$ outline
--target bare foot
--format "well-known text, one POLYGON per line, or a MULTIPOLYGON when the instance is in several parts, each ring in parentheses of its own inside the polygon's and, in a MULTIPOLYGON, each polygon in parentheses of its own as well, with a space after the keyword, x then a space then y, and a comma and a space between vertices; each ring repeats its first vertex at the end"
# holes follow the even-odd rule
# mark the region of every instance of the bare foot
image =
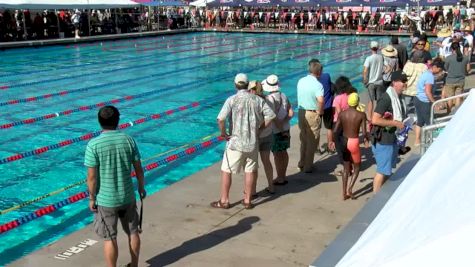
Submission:
POLYGON ((346 194, 345 195, 344 193, 343 198, 344 201, 350 198, 352 196, 350 196, 346 194))

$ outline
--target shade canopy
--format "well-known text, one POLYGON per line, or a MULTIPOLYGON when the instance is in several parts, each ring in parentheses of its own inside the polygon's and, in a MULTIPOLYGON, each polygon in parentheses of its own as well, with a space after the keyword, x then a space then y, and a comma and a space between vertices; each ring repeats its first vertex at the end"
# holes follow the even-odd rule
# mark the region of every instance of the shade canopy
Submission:
POLYGON ((197 6, 203 6, 204 2, 208 6, 214 7, 223 6, 228 6, 232 7, 239 6, 291 6, 304 7, 308 6, 317 7, 355 7, 360 6, 383 7, 395 7, 418 6, 416 5, 425 6, 454 5, 456 5, 460 2, 457 0, 212 0, 208 1, 196 1, 191 3, 190 5, 197 6))
POLYGON ((183 2, 178 0, 133 0, 136 2, 142 4, 140 5, 149 6, 183 6, 187 5, 183 2))
POLYGON ((128 7, 139 6, 139 3, 129 0, 0 0, 0 8, 30 9, 56 9, 93 8, 111 8, 128 7))

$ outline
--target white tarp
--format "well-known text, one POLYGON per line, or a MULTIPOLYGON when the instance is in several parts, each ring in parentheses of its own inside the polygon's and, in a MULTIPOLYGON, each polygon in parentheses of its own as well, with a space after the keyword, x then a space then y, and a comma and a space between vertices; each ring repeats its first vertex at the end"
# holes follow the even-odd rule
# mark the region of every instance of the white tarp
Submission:
POLYGON ((113 8, 126 7, 139 6, 139 4, 133 1, 129 0, 0 0, 0 8, 23 9, 62 9, 85 8, 113 8))
POLYGON ((197 0, 189 3, 190 6, 201 7, 206 7, 206 5, 210 3, 216 1, 214 0, 197 0))
POLYGON ((473 266, 473 242, 475 235, 475 139, 475 90, 472 90, 469 96, 441 134, 416 165, 396 191, 385 206, 359 239, 340 261, 336 267, 391 267, 402 266, 406 267, 435 266, 473 266))

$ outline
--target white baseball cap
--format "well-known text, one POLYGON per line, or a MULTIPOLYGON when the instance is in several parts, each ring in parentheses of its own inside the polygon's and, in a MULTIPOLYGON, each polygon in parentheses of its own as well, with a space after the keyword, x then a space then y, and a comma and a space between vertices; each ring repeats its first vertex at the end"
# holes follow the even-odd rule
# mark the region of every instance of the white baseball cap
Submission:
POLYGON ((379 46, 378 42, 376 41, 371 41, 370 44, 370 48, 378 48, 379 46))
POLYGON ((235 84, 248 84, 249 82, 247 75, 243 73, 240 73, 236 75, 234 81, 235 84))

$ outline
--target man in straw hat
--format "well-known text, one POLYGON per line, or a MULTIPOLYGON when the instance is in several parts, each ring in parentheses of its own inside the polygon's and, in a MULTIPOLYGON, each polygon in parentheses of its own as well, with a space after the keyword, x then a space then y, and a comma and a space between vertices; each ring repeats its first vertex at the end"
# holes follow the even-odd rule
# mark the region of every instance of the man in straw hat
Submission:
POLYGON ((364 140, 366 147, 369 147, 368 134, 366 128, 366 115, 364 112, 364 106, 359 104, 359 97, 357 93, 353 93, 348 96, 348 102, 349 108, 346 110, 341 112, 335 125, 334 130, 335 138, 339 138, 341 147, 338 151, 342 151, 342 156, 344 168, 343 177, 343 200, 350 198, 354 198, 353 193, 353 187, 358 177, 360 171, 361 155, 359 144, 359 138, 360 126, 362 129, 364 140), (351 176, 349 186, 348 185, 348 177, 351 176))
POLYGON ((220 112, 217 117, 219 128, 222 136, 228 141, 226 145, 221 168, 221 196, 219 200, 215 201, 210 204, 213 208, 219 208, 226 209, 230 208, 229 194, 232 178, 232 173, 239 173, 243 168, 245 172, 245 187, 243 204, 245 209, 251 209, 253 206, 251 202, 251 196, 258 165, 258 129, 263 126, 268 126, 275 117, 274 113, 262 98, 248 91, 248 86, 249 82, 246 74, 240 73, 235 76, 234 82, 237 93, 226 100, 220 112), (229 118, 229 132, 226 128, 226 122, 229 118))
POLYGON ((450 29, 446 28, 442 28, 437 34, 437 38, 436 43, 439 47, 439 57, 444 58, 450 55, 451 51, 450 46, 452 42, 452 32, 450 29))
POLYGON ((286 177, 286 173, 289 161, 289 158, 287 150, 290 146, 290 120, 293 116, 293 111, 290 102, 285 94, 280 91, 280 86, 278 76, 271 74, 262 82, 263 90, 269 94, 266 97, 267 102, 276 115, 276 117, 272 124, 273 139, 272 150, 274 157, 275 165, 277 173, 277 176, 273 183, 275 185, 285 185, 287 182, 286 177))
POLYGON ((384 87, 386 88, 390 85, 391 81, 391 74, 399 68, 398 64, 397 51, 392 45, 387 45, 386 47, 382 49, 383 60, 384 64, 383 73, 383 77, 384 87))
POLYGON ((466 41, 466 46, 465 55, 471 56, 473 51, 473 32, 471 26, 467 25, 464 29, 464 38, 466 41))

